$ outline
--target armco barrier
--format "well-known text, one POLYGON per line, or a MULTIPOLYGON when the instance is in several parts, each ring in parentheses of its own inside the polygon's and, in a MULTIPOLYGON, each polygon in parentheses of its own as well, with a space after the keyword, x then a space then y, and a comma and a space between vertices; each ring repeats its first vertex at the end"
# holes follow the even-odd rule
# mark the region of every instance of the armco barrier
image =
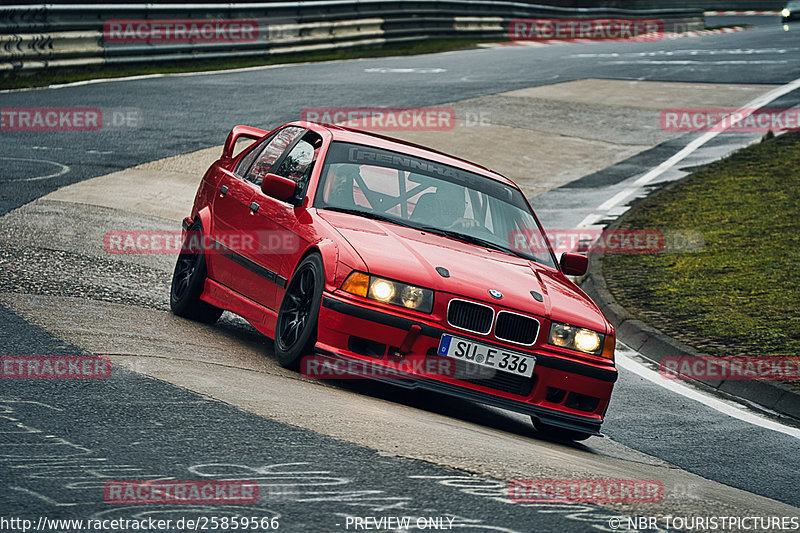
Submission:
POLYGON ((479 0, 319 0, 284 2, 224 4, 154 4, 32 5, 0 6, 0 72, 90 65, 261 56, 418 41, 431 38, 448 38, 507 39, 510 20, 518 18, 642 18, 663 20, 666 32, 702 29, 704 22, 702 9, 667 9, 565 8, 514 2, 479 0), (191 42, 111 42, 104 33, 105 23, 122 20, 203 22, 208 21, 247 21, 255 23, 257 38, 215 42, 211 39, 191 42))

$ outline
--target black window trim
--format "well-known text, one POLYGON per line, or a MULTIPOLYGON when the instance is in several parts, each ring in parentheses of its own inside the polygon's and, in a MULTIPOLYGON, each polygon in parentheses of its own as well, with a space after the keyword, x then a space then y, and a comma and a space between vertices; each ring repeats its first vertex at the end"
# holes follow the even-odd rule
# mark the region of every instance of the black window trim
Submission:
MULTIPOLYGON (((304 132, 296 138, 285 150, 281 156, 277 159, 273 166, 276 170, 279 169, 282 164, 291 152, 296 146, 306 135, 310 130, 305 128, 301 128, 304 132)), ((294 127, 299 127, 298 125, 294 127)))
MULTIPOLYGON (((288 125, 275 131, 275 132, 254 145, 254 149, 260 146, 265 145, 260 149, 263 153, 263 149, 282 131, 289 128, 300 128, 301 134, 289 145, 275 162, 272 167, 278 168, 288 154, 295 146, 310 130, 297 125, 288 125)), ((260 190, 260 187, 247 178, 247 175, 262 153, 259 153, 246 170, 241 174, 239 174, 239 166, 246 155, 243 155, 234 171, 234 174, 255 187, 260 190)), ((245 153, 249 153, 248 149, 245 153)))
POLYGON ((239 159, 232 173, 237 177, 240 178, 249 183, 253 183, 247 180, 246 176, 252 166, 258 158, 257 156, 250 164, 247 169, 242 172, 241 173, 243 161, 253 151, 258 152, 262 151, 265 143, 269 143, 277 134, 281 130, 278 130, 263 138, 246 149, 240 154, 239 159))

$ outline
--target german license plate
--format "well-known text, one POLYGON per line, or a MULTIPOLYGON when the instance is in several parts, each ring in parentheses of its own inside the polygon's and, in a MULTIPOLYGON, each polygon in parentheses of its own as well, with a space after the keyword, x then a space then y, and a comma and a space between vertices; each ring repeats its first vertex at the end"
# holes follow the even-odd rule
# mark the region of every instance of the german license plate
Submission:
POLYGON ((438 354, 496 370, 531 378, 536 360, 534 356, 487 345, 475 342, 471 340, 445 334, 441 337, 438 354))

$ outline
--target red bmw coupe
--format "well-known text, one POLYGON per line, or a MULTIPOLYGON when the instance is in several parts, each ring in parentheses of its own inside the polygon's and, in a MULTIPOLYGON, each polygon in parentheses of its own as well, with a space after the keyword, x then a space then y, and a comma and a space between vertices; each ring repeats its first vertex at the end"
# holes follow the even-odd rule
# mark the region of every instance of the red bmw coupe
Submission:
POLYGON ((170 301, 175 315, 214 323, 225 309, 240 315, 274 341, 276 358, 283 367, 298 368, 308 360, 319 370, 319 360, 371 365, 371 377, 409 388, 419 387, 529 415, 538 430, 552 437, 579 440, 598 434, 618 375, 614 362, 615 330, 596 305, 567 276, 585 273, 587 257, 566 252, 557 260, 526 197, 512 181, 483 167, 424 147, 343 127, 296 121, 270 131, 238 125, 228 135, 221 158, 210 167, 201 181, 190 216, 183 221, 184 243, 174 271, 170 301), (257 141, 234 156, 237 139, 257 141), (373 371, 383 367, 395 369, 393 375, 373 371))

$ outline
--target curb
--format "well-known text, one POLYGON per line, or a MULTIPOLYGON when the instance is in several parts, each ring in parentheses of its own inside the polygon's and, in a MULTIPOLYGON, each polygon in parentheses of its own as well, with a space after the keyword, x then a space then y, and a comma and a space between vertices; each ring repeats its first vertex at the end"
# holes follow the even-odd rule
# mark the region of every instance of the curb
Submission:
MULTIPOLYGON (((708 356, 678 340, 671 338, 655 328, 636 318, 617 301, 608 289, 602 271, 602 253, 589 254, 589 264, 587 272, 579 282, 582 289, 592 298, 616 329, 617 338, 650 361, 657 364, 665 357, 693 357, 708 356)), ((800 419, 800 392, 794 391, 784 383, 762 380, 690 380, 704 388, 709 388, 735 399, 743 400, 792 418, 800 419)), ((641 199, 605 229, 615 231, 639 203, 645 199, 641 199)), ((657 194, 666 189, 660 189, 649 195, 657 194)), ((684 180, 678 180, 676 184, 684 180)))

